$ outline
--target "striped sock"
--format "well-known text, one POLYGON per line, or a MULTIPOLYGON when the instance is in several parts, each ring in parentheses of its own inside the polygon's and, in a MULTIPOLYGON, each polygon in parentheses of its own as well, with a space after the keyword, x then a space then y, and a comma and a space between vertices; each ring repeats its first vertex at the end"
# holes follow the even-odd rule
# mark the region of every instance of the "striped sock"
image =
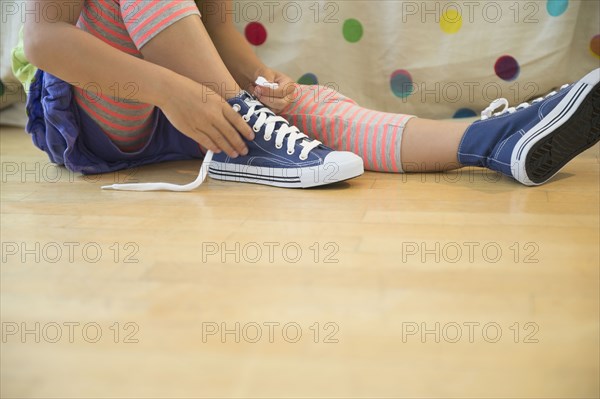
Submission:
POLYGON ((413 116, 408 115, 387 113, 371 110, 361 107, 354 101, 342 95, 333 89, 320 86, 299 85, 295 97, 295 101, 280 114, 307 135, 315 138, 334 150, 350 151, 362 157, 367 170, 387 172, 403 172, 401 160, 401 146, 403 130, 406 124, 413 116))

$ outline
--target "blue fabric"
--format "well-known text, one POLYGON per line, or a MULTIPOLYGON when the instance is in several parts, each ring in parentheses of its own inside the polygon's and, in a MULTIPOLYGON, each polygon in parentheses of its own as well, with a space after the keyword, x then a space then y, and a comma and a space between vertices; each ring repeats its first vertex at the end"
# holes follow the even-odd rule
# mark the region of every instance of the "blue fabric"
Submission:
POLYGON ((512 177, 511 167, 510 163, 513 149, 521 137, 543 119, 560 102, 573 86, 573 85, 556 94, 527 108, 519 110, 511 114, 509 113, 474 122, 465 132, 458 148, 458 159, 461 164, 467 166, 477 166, 486 167, 512 177))
POLYGON ((161 111, 157 107, 155 110, 153 131, 148 143, 141 150, 130 153, 123 152, 114 145, 92 118, 78 108, 73 98, 71 85, 48 73, 38 70, 30 88, 26 107, 29 119, 26 128, 36 146, 47 153, 52 162, 66 167, 71 171, 87 174, 103 173, 155 163, 169 161, 202 158, 203 155, 198 144, 174 128, 161 111))

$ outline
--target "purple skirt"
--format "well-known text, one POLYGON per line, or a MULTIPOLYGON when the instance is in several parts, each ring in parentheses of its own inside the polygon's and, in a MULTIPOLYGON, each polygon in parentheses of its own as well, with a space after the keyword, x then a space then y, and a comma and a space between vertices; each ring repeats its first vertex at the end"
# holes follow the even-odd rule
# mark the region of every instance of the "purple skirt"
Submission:
POLYGON ((154 111, 153 131, 147 144, 137 152, 124 152, 114 145, 93 119, 79 109, 74 100, 71 85, 48 73, 38 70, 30 88, 26 107, 29 119, 26 128, 36 146, 47 153, 52 162, 64 166, 72 171, 87 174, 105 173, 160 162, 203 158, 199 144, 178 131, 157 107, 154 111))

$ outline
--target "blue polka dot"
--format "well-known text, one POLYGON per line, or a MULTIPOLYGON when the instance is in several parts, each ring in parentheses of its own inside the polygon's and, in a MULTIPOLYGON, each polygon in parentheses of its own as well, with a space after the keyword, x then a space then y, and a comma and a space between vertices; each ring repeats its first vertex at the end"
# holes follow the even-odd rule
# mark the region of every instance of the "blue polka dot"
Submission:
POLYGON ((554 17, 557 17, 563 14, 567 9, 569 4, 569 0, 547 0, 547 10, 550 15, 554 17))
POLYGON ((391 77, 390 82, 391 89, 394 95, 401 98, 405 98, 411 95, 414 91, 413 82, 412 78, 409 72, 405 70, 397 70, 392 73, 391 77))
POLYGON ((316 75, 312 73, 307 73, 303 75, 298 79, 297 83, 304 85, 317 85, 318 83, 318 79, 316 75))
POLYGON ((462 108, 458 110, 457 110, 453 116, 453 118, 457 119, 460 118, 468 118, 477 116, 476 112, 470 109, 466 108, 462 108))

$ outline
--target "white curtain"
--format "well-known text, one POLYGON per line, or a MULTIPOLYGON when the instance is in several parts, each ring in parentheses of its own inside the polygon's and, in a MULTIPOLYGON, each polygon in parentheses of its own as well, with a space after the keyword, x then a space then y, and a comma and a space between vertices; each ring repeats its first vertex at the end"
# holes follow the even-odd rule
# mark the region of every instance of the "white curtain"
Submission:
POLYGON ((553 0, 533 1, 514 0, 458 1, 437 0, 423 1, 377 0, 363 1, 347 0, 325 1, 308 0, 304 1, 236 1, 232 11, 238 27, 254 43, 257 54, 271 67, 279 69, 297 79, 308 73, 313 74, 320 84, 334 86, 364 106, 390 112, 399 112, 434 118, 451 118, 458 111, 464 115, 478 113, 497 97, 504 97, 514 104, 543 94, 558 86, 575 80, 599 65, 598 46, 600 27, 600 1, 553 0), (266 41, 261 33, 263 27, 266 32, 266 41))
MULTIPOLYGON (((560 85, 575 80, 600 64, 600 2, 596 0, 500 0, 494 1, 402 0, 309 0, 287 1, 265 0, 235 0, 231 9, 213 9, 205 12, 232 13, 239 29, 255 43, 256 52, 268 65, 286 72, 293 78, 309 82, 315 77, 319 84, 332 86, 368 107, 390 112, 399 112, 434 118, 450 118, 459 110, 464 114, 478 112, 496 97, 506 97, 512 104, 543 94, 560 85), (515 64, 520 69, 516 75, 515 64)), ((23 96, 12 90, 19 86, 10 71, 10 52, 16 40, 22 16, 6 7, 23 8, 23 1, 1 2, 0 77, 5 86, 0 108, 23 96)))

